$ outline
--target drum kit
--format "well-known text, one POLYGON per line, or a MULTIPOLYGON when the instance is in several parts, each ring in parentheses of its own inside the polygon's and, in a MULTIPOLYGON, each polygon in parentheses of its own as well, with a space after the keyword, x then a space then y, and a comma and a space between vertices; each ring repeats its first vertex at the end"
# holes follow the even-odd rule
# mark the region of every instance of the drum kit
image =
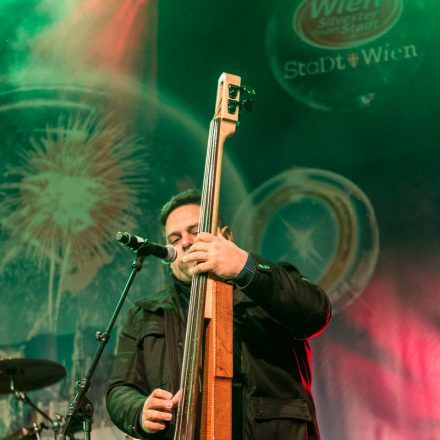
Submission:
MULTIPOLYGON (((39 440, 42 430, 52 430, 55 439, 61 428, 63 423, 63 417, 57 414, 54 419, 35 405, 27 395, 26 392, 43 388, 56 383, 66 376, 66 369, 61 365, 52 361, 39 359, 17 358, 10 358, 6 359, 0 359, 0 394, 13 394, 17 400, 23 402, 31 407, 43 417, 47 421, 38 424, 34 422, 32 426, 22 428, 5 437, 4 440, 39 440)), ((75 423, 71 431, 79 431, 81 426, 75 423)))

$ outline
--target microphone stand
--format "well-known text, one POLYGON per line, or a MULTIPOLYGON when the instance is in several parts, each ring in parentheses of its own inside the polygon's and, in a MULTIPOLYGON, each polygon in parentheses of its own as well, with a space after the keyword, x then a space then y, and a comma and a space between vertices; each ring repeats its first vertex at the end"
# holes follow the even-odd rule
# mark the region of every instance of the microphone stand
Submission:
POLYGON ((92 402, 87 398, 86 394, 90 387, 92 378, 105 347, 110 339, 110 334, 128 293, 137 273, 141 270, 144 258, 151 255, 151 251, 148 247, 141 246, 136 252, 136 257, 132 264, 132 270, 127 281, 108 325, 104 333, 98 331, 95 336, 99 344, 87 373, 85 377, 76 383, 76 394, 73 400, 70 404, 62 428, 62 432, 57 435, 56 440, 66 440, 71 426, 77 415, 81 416, 84 436, 84 440, 90 440, 94 407, 92 402))

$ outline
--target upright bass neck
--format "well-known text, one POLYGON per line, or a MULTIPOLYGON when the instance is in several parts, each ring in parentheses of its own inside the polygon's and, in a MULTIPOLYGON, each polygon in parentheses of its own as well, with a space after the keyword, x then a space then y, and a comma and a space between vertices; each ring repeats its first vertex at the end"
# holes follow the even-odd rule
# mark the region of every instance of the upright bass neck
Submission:
MULTIPOLYGON (((206 274, 193 275, 184 349, 180 388, 182 395, 177 414, 174 440, 195 440, 196 430, 200 428, 200 440, 230 440, 232 431, 231 415, 232 363, 232 286, 214 280, 206 274), (201 406, 199 401, 200 391, 203 395, 201 406), (203 378, 202 391, 199 384, 203 378), (201 414, 197 413, 201 407, 201 414)), ((216 98, 215 111, 210 126, 205 167, 200 211, 199 232, 209 232, 216 235, 217 227, 223 146, 226 139, 234 134, 238 121, 240 107, 243 105, 241 79, 235 75, 224 73, 219 78, 216 98)), ((250 94, 246 88, 245 95, 250 94)))
POLYGON ((241 78, 235 75, 224 73, 219 78, 218 83, 214 116, 211 121, 210 126, 206 157, 201 206, 201 213, 199 225, 199 232, 207 232, 216 233, 218 216, 223 149, 226 139, 234 134, 238 122, 240 103, 240 92, 241 78))

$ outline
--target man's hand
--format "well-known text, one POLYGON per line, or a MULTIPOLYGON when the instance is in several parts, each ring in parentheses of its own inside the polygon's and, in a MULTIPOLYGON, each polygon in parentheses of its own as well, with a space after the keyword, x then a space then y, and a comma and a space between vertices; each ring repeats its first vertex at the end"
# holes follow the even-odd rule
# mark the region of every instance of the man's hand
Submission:
POLYGON ((224 279, 233 279, 239 274, 245 265, 248 257, 248 253, 237 246, 230 240, 226 238, 220 233, 216 236, 209 233, 200 233, 197 237, 195 242, 189 249, 187 254, 182 257, 182 261, 186 263, 194 262, 194 266, 191 271, 193 275, 199 273, 210 272, 224 279))
POLYGON ((161 389, 155 389, 145 401, 142 411, 142 425, 144 430, 149 433, 155 433, 166 428, 166 423, 173 419, 173 409, 177 407, 181 397, 181 391, 177 392, 174 396, 169 392, 161 389))

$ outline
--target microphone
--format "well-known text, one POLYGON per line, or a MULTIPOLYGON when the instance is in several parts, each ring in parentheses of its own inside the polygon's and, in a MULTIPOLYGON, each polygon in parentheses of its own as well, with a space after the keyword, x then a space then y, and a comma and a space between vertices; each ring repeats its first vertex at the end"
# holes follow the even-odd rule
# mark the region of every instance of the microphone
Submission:
POLYGON ((152 242, 147 239, 131 234, 127 232, 116 232, 116 240, 122 244, 127 246, 144 256, 153 255, 157 257, 162 259, 163 262, 167 263, 171 263, 176 259, 177 255, 177 250, 173 247, 169 245, 165 246, 154 242, 152 242))

